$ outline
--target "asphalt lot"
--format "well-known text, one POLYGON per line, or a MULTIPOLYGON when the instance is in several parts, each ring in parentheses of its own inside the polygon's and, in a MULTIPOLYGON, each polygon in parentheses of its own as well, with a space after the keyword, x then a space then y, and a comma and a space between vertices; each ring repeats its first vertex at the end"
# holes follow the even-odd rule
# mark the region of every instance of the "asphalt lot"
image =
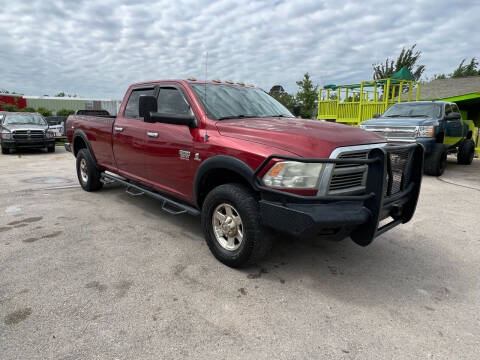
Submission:
POLYGON ((55 154, 36 152, 0 156, 0 359, 9 359, 259 359, 341 358, 348 359, 478 359, 480 346, 480 159, 471 166, 457 166, 452 158, 443 178, 425 177, 417 213, 412 221, 383 235, 367 248, 361 248, 349 240, 334 242, 279 237, 271 254, 260 266, 242 270, 231 269, 217 262, 210 253, 202 237, 199 218, 183 215, 176 217, 163 212, 155 199, 128 196, 121 187, 112 184, 96 194, 81 191, 76 178, 74 157, 58 148, 55 154))

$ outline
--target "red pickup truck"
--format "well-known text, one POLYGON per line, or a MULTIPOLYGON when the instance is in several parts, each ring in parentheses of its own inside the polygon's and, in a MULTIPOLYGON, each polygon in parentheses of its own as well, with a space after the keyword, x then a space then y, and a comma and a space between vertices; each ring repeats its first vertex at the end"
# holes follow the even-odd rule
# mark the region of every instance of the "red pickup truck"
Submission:
POLYGON ((200 215, 207 244, 216 258, 229 266, 236 267, 257 262, 267 251, 272 242, 272 229, 297 235, 311 235, 340 239, 350 236, 359 245, 366 246, 377 236, 399 224, 408 222, 414 214, 420 189, 423 166, 423 150, 422 145, 388 146, 383 137, 361 129, 328 122, 295 118, 288 110, 262 90, 239 83, 189 80, 170 80, 133 84, 127 90, 117 117, 70 115, 66 123, 68 141, 66 148, 76 156, 78 180, 85 191, 100 190, 105 183, 116 182, 123 184, 131 195, 145 194, 159 199, 166 211, 176 214, 185 213, 200 215))

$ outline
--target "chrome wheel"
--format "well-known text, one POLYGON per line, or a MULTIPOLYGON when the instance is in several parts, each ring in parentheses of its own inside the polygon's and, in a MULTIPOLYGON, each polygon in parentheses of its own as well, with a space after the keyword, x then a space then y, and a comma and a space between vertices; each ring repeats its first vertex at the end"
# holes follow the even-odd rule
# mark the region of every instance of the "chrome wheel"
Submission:
POLYGON ((82 158, 80 162, 80 173, 82 181, 82 182, 87 183, 88 179, 88 172, 87 163, 85 159, 86 158, 82 158))
POLYGON ((241 245, 243 241, 244 231, 241 218, 237 210, 229 204, 223 203, 216 207, 212 216, 212 222, 215 238, 221 247, 229 251, 237 250, 241 245))

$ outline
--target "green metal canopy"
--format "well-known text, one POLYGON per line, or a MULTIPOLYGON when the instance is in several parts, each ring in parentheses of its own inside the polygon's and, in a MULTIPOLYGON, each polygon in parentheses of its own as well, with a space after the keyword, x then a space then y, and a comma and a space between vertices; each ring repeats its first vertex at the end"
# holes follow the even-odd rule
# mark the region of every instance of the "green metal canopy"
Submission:
POLYGON ((413 76, 408 68, 404 67, 402 67, 399 71, 395 72, 391 77, 391 79, 402 80, 407 80, 412 81, 413 79, 414 81, 413 76))

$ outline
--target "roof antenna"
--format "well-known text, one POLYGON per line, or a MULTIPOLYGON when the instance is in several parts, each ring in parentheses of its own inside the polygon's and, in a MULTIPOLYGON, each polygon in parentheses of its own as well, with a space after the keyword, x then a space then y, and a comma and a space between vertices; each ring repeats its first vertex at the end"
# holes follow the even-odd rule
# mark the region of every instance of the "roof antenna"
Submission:
MULTIPOLYGON (((208 51, 206 52, 205 63, 205 70, 204 89, 205 108, 205 114, 207 114, 207 84, 208 66, 208 51)), ((207 129, 205 129, 204 142, 206 142, 208 138, 207 129)))

